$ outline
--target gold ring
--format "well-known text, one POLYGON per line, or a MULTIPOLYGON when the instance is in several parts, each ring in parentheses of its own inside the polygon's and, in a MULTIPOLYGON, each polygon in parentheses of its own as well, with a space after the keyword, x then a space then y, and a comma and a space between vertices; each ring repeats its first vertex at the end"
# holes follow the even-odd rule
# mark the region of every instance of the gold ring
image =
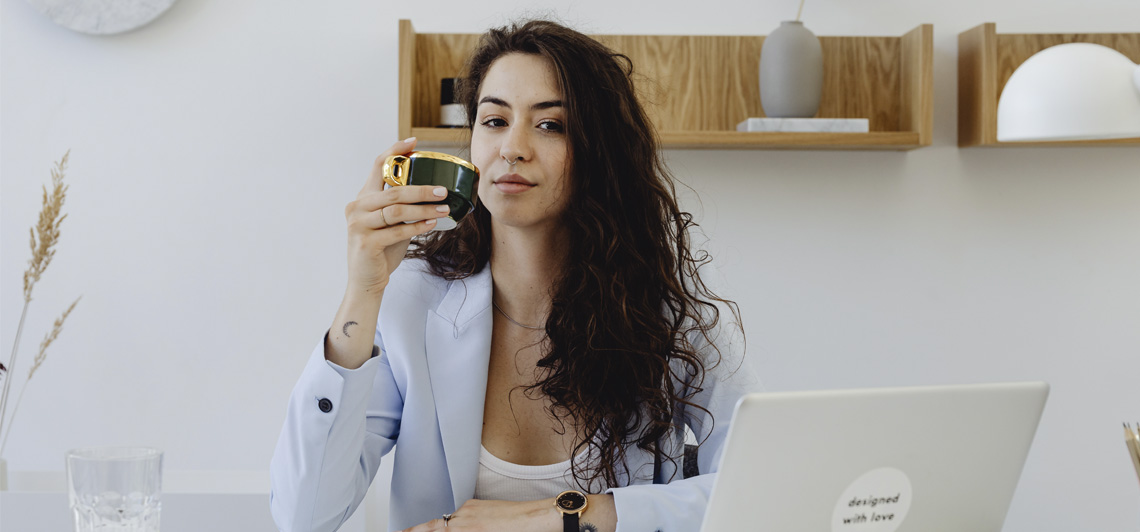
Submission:
POLYGON ((384 227, 390 226, 389 225, 386 220, 386 217, 384 213, 384 207, 379 210, 383 224, 384 227))

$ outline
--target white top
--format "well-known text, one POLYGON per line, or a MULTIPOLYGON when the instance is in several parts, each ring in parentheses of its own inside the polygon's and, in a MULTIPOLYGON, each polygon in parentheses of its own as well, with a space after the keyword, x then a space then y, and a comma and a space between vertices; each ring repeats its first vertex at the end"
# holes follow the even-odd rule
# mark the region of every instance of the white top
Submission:
MULTIPOLYGON (((580 490, 571 472, 571 460, 549 465, 530 466, 511 463, 494 456, 485 447, 481 446, 479 465, 474 498, 484 500, 529 501, 555 497, 564 491, 572 489, 580 490)), ((584 451, 577 458, 582 459, 588 451, 584 451)))

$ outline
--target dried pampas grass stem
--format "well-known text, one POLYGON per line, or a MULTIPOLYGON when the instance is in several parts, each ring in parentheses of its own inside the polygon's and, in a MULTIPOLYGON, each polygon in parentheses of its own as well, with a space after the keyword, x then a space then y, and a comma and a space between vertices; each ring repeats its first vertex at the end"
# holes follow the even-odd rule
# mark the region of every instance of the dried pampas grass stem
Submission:
MULTIPOLYGON (((0 443, 0 457, 2 457, 7 438, 11 431, 11 421, 5 424, 8 411, 8 401, 12 386, 14 368, 23 328, 35 285, 49 266, 55 253, 55 248, 60 238, 60 228, 66 216, 62 211, 68 188, 63 182, 68 162, 69 150, 51 171, 51 190, 43 186, 42 205, 37 222, 30 230, 30 240, 31 256, 28 267, 23 276, 23 289, 24 303, 12 350, 7 367, 0 365, 5 371, 0 372, 3 379, 3 388, 0 394, 0 433, 3 437, 3 443, 0 443)), ((51 332, 46 334, 28 376, 29 380, 46 358, 46 349, 58 336, 62 329, 64 321, 77 304, 78 298, 56 321, 51 332)), ((12 411, 13 419, 27 385, 26 381, 12 411)))
POLYGON ((50 333, 47 333, 41 343, 39 351, 33 362, 33 364, 29 371, 28 378, 21 390, 12 409, 12 416, 7 422, 8 428, 4 433, 3 441, 0 444, 0 456, 2 456, 16 416, 27 386, 36 371, 46 359, 46 351, 48 347, 58 336, 66 319, 75 307, 81 297, 75 300, 56 320, 50 333))
POLYGON ((30 380, 38 368, 46 358, 46 352, 47 348, 58 336, 62 329, 63 323, 81 298, 75 300, 61 315, 54 323, 53 328, 50 333, 47 333, 41 343, 39 351, 33 362, 33 365, 29 372, 28 379, 30 380))
POLYGON ((62 211, 68 187, 62 184, 69 157, 69 150, 51 171, 52 177, 52 188, 50 195, 46 187, 43 188, 43 205, 36 226, 30 229, 30 244, 32 255, 27 269, 24 274, 24 295, 26 303, 31 300, 32 289, 50 263, 60 236, 60 227, 66 216, 62 211))

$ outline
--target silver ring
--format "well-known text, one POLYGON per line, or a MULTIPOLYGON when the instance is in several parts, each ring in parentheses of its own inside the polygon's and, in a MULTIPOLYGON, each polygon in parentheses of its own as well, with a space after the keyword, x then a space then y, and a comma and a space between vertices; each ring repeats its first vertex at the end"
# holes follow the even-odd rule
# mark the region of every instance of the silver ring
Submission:
POLYGON ((442 517, 445 523, 445 528, 449 526, 449 521, 453 518, 453 514, 449 513, 445 513, 442 517))

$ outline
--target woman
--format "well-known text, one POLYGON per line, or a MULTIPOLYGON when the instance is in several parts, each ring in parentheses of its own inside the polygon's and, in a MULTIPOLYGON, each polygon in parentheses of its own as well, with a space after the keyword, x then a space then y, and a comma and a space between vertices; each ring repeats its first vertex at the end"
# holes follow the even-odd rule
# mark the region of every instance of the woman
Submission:
POLYGON ((733 305, 708 291, 697 270, 708 258, 689 249, 690 214, 679 211, 671 179, 658 155, 653 130, 634 94, 629 62, 584 35, 547 21, 488 31, 469 61, 461 89, 471 129, 470 155, 481 172, 476 210, 451 232, 430 232, 447 207, 420 203, 440 200, 444 189, 408 186, 383 189, 378 168, 387 155, 410 153, 416 139, 399 142, 379 158, 361 193, 346 209, 349 232, 349 286, 325 341, 316 348, 295 390, 273 462, 272 512, 281 530, 335 530, 362 500, 383 455, 395 448, 389 529, 574 530, 695 530, 699 527, 733 406, 752 381, 740 367, 740 349, 719 334, 717 303, 733 305), (702 442, 698 476, 682 480, 679 468, 686 427, 702 442))

